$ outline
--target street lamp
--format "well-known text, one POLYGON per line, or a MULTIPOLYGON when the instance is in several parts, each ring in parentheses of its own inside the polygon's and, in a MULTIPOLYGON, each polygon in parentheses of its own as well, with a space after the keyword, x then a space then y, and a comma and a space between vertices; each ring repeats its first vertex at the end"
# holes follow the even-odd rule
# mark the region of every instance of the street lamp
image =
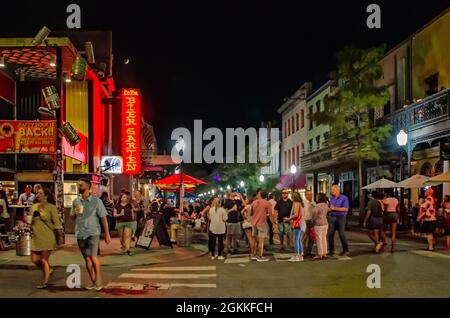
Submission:
POLYGON ((175 147, 178 152, 181 161, 180 162, 180 213, 183 213, 183 193, 184 189, 183 182, 183 155, 185 148, 185 142, 182 136, 179 136, 178 141, 177 139, 175 147))
MULTIPOLYGON (((408 135, 402 128, 397 135, 396 137, 397 141, 397 143, 406 153, 408 159, 408 152, 403 148, 407 145, 408 141, 408 135)), ((401 214, 401 218, 400 222, 402 226, 405 224, 405 216, 404 195, 404 189, 401 189, 400 202, 401 214)), ((403 152, 400 157, 400 180, 401 182, 404 178, 404 165, 403 152)), ((410 203, 411 192, 409 189, 408 191, 408 209, 409 211, 410 203)))
POLYGON ((292 193, 294 193, 295 181, 295 175, 297 171, 297 169, 295 165, 293 165, 290 167, 290 171, 292 175, 292 193))
POLYGON ((212 195, 216 194, 215 193, 215 190, 213 190, 215 189, 211 190, 212 195))
POLYGON ((240 184, 241 187, 245 187, 245 185, 244 181, 241 181, 240 184))
POLYGON ((220 186, 220 191, 223 192, 223 188, 221 187, 220 186))
POLYGON ((264 175, 261 174, 259 177, 259 181, 262 183, 263 183, 265 179, 264 175))
POLYGON ((231 186, 229 185, 228 184, 226 188, 228 189, 226 190, 231 190, 231 186))
POLYGON ((406 132, 405 132, 402 128, 398 134, 397 133, 396 139, 397 137, 397 142, 399 146, 404 146, 406 145, 408 140, 408 136, 406 132))

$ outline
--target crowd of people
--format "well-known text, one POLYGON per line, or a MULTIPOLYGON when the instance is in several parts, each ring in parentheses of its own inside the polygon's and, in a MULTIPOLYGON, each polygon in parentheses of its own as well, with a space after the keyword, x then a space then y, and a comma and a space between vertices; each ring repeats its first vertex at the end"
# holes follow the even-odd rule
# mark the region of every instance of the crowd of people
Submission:
MULTIPOLYGON (((318 193, 314 199, 312 192, 307 190, 303 196, 298 192, 291 193, 286 189, 282 190, 280 199, 273 194, 259 189, 255 194, 247 196, 232 190, 222 197, 214 196, 208 202, 201 200, 183 202, 182 209, 176 207, 171 199, 156 198, 151 201, 144 200, 141 191, 135 191, 133 197, 127 189, 122 190, 118 200, 112 201, 106 191, 98 198, 92 194, 90 179, 80 179, 78 183, 79 196, 73 202, 70 215, 76 225, 75 233, 80 251, 84 258, 92 285, 86 289, 103 289, 99 257, 99 243, 102 232, 107 245, 111 242, 111 230, 117 230, 121 245, 121 254, 132 256, 132 242, 137 240, 144 228, 146 221, 158 214, 163 216, 168 232, 172 225, 187 222, 193 225, 194 231, 208 233, 208 245, 211 259, 224 259, 227 255, 237 253, 241 239, 245 239, 249 258, 254 261, 265 262, 269 260, 264 254, 267 249, 265 245, 267 240, 270 245, 274 245, 274 236, 278 236, 280 253, 293 246, 294 252, 289 262, 301 262, 307 257, 311 257, 315 260, 323 260, 335 253, 334 237, 337 230, 341 242, 342 250, 340 256, 350 256, 346 230, 347 216, 349 209, 349 199, 341 193, 338 185, 332 185, 330 199, 323 193, 318 193), (315 244, 317 249, 316 255, 312 253, 315 244)), ((33 187, 26 187, 24 195, 19 198, 31 206, 24 219, 32 226, 33 233, 31 247, 32 253, 31 260, 42 271, 43 281, 37 288, 47 288, 48 280, 53 271, 49 260, 52 252, 61 241, 62 225, 55 203, 54 194, 47 188, 38 184, 33 187)), ((374 192, 370 194, 363 224, 369 231, 369 238, 374 244, 374 252, 381 253, 387 244, 387 234, 390 229, 391 253, 395 253, 395 247, 400 208, 398 199, 390 192, 374 192)), ((446 235, 446 249, 450 251, 450 198, 447 194, 440 205, 436 200, 433 189, 429 188, 414 210, 414 229, 426 235, 428 245, 427 250, 434 251, 438 235, 446 235)), ((3 212, 8 209, 0 202, 0 208, 3 212)))

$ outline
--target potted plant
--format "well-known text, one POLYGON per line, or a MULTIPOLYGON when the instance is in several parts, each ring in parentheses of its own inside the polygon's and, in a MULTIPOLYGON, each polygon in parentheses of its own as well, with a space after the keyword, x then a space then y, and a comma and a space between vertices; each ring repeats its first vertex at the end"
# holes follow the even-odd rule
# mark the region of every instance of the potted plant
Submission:
POLYGON ((24 223, 19 223, 18 225, 13 228, 13 232, 14 236, 16 239, 16 255, 21 256, 30 256, 31 254, 31 244, 32 228, 28 225, 24 223))

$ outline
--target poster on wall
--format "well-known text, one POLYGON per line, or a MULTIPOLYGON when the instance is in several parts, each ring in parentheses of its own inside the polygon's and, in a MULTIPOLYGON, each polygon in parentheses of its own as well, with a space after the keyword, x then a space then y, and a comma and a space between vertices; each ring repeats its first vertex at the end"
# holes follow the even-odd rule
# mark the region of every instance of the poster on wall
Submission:
POLYGON ((33 153, 54 154, 56 151, 56 121, 10 121, 0 120, 0 152, 23 153, 33 153))

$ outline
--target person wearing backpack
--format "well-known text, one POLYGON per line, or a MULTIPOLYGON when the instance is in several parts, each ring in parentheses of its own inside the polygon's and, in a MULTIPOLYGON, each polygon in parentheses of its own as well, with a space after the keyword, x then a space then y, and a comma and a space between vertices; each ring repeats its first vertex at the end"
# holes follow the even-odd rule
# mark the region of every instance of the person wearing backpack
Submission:
POLYGON ((382 201, 384 194, 373 191, 372 193, 372 197, 369 202, 367 208, 367 212, 364 221, 363 226, 368 228, 370 232, 368 235, 370 239, 374 242, 375 246, 375 252, 379 253, 383 247, 383 243, 380 239, 383 225, 383 217, 384 205, 382 201))

